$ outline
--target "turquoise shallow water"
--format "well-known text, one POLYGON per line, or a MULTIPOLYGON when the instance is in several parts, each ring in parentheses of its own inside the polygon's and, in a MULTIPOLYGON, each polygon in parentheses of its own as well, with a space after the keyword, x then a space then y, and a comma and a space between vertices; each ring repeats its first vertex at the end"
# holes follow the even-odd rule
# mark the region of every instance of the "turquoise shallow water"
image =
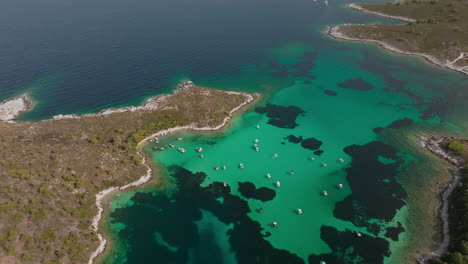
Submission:
MULTIPOLYGON (((268 98, 259 107, 234 120, 226 131, 215 135, 201 135, 197 133, 182 133, 163 139, 161 145, 176 144, 176 148, 154 153, 149 145, 146 150, 166 171, 169 193, 148 189, 137 193, 125 205, 112 209, 109 227, 125 225, 124 229, 111 232, 114 241, 121 243, 112 250, 102 262, 108 263, 139 263, 143 260, 165 263, 320 263, 406 263, 409 245, 422 233, 409 229, 410 207, 407 194, 416 191, 402 185, 397 178, 407 164, 417 165, 421 157, 413 157, 392 146, 392 141, 400 143, 399 133, 391 140, 381 141, 380 133, 391 134, 402 127, 418 129, 421 125, 438 130, 466 135, 464 120, 450 124, 451 116, 466 112, 467 81, 464 76, 436 68, 411 58, 389 55, 372 46, 334 41, 317 34, 316 41, 308 46, 301 41, 285 42, 265 51, 267 59, 258 64, 245 64, 236 75, 218 74, 196 80, 197 84, 226 89, 267 91, 268 98), (211 239, 207 242, 206 225, 211 225, 211 239), (204 159, 194 150, 202 146, 204 159), (159 239, 152 239, 151 232, 160 232, 159 239), (184 154, 177 152, 177 146, 189 150, 184 154), (259 152, 254 150, 255 139, 259 139, 259 152), (277 228, 272 226, 273 221, 279 223, 277 228), (302 214, 295 213, 298 208, 302 209, 302 214), (317 140, 323 143, 317 148, 317 140), (201 228, 200 222, 208 223, 201 228), (238 168, 241 162, 245 169, 238 168)), ((429 177, 421 172, 411 177, 429 177)))
MULTIPOLYGON (((211 220, 214 232, 220 236, 231 236, 229 243, 214 239, 215 247, 206 249, 220 258, 213 260, 194 259, 191 252, 206 242, 202 227, 192 226, 196 238, 192 240, 193 246, 179 247, 174 253, 185 257, 175 260, 161 253, 151 256, 153 260, 165 263, 261 263, 318 263, 322 260, 332 263, 404 263, 406 250, 411 240, 407 231, 408 209, 407 193, 412 191, 397 181, 400 172, 407 164, 418 165, 418 159, 382 142, 379 135, 422 125, 465 134, 463 127, 443 121, 452 114, 464 110, 467 97, 466 80, 461 76, 401 57, 392 58, 373 49, 369 51, 355 44, 342 43, 343 50, 323 49, 311 55, 307 49, 280 47, 282 51, 277 57, 288 71, 297 70, 301 62, 311 59, 306 77, 295 77, 292 85, 274 91, 268 99, 257 108, 236 119, 225 132, 214 135, 201 135, 197 133, 181 133, 162 139, 161 145, 176 144, 175 148, 160 152, 151 151, 152 145, 148 145, 146 150, 156 163, 163 165, 174 189, 168 195, 169 203, 162 201, 166 194, 149 190, 135 195, 131 206, 113 209, 110 226, 123 223, 127 229, 114 234, 116 240, 128 242, 128 246, 117 247, 118 254, 112 251, 104 262, 116 263, 126 255, 125 263, 137 263, 148 256, 141 247, 158 252, 168 246, 146 238, 145 233, 135 226, 140 216, 154 223, 147 229, 158 230, 181 215, 163 212, 172 210, 187 211, 197 222, 206 219, 206 209, 222 218, 232 210, 232 202, 225 204, 222 200, 232 196, 240 199, 238 207, 246 200, 245 222, 224 219, 224 225, 217 225, 217 219, 211 220), (207 175, 193 188, 186 188, 186 174, 201 172, 207 175), (266 241, 273 249, 255 245, 246 248, 238 245, 256 239, 266 241), (252 229, 244 241, 239 241, 232 233, 242 231, 242 224, 252 229), (239 183, 253 183, 259 192, 244 192, 239 189, 239 183), (291 135, 299 141, 316 143, 315 139, 322 143, 319 147, 290 142, 286 137, 291 135), (281 257, 263 260, 268 256, 279 254, 276 250, 284 250, 288 253, 281 257), (158 215, 147 212, 148 206, 158 208, 158 215), (195 150, 198 146, 203 148, 203 159, 195 150), (207 195, 208 190, 212 197, 199 200, 195 197, 207 195), (183 154, 176 150, 179 146, 189 151, 183 154), (228 197, 217 193, 228 188, 228 197), (211 207, 216 200, 221 208, 211 207), (253 149, 256 138, 259 151, 253 149), (279 227, 270 226, 272 222, 277 222, 279 227), (302 209, 302 214, 295 213, 298 208, 302 209), (188 196, 186 203, 180 196, 188 196), (430 73, 438 77, 429 79, 430 73), (138 216, 125 216, 137 212, 138 216), (241 162, 246 168, 239 169, 241 162), (235 225, 226 231, 226 226, 235 225), (324 152, 314 154, 317 149, 324 152), (343 189, 336 187, 343 183, 343 189), (329 195, 322 195, 325 189, 329 195), (356 231, 363 235, 359 238, 356 231)), ((183 244, 184 231, 175 223, 165 235, 165 239, 174 239, 172 247, 183 244)), ((205 82, 223 83, 220 77, 205 82)), ((422 174, 416 174, 412 177, 427 177, 422 174)), ((229 84, 232 80, 226 77, 225 82, 229 84)))

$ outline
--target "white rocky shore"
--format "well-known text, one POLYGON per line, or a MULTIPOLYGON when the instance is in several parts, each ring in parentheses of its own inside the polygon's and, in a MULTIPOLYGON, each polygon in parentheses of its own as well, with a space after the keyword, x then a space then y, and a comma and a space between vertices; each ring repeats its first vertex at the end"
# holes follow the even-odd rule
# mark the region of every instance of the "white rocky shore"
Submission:
MULTIPOLYGON (((455 63, 459 60, 466 57, 468 54, 468 52, 461 53, 457 58, 451 61, 443 61, 433 56, 427 54, 407 51, 402 50, 383 41, 371 39, 354 38, 346 35, 340 31, 341 26, 357 25, 361 24, 344 24, 342 25, 330 26, 327 30, 327 34, 335 39, 353 41, 371 43, 377 44, 382 47, 393 52, 406 55, 420 56, 424 58, 431 63, 436 65, 463 73, 468 75, 468 66, 456 66, 455 63)), ((372 11, 366 9, 356 4, 348 4, 347 6, 354 9, 364 12, 395 19, 410 22, 414 22, 415 20, 410 18, 399 16, 394 16, 372 11)))
POLYGON ((446 138, 440 137, 441 138, 434 137, 428 138, 422 137, 421 139, 421 143, 422 147, 423 147, 429 150, 429 151, 443 159, 444 159, 456 166, 460 165, 459 164, 459 160, 455 158, 450 155, 440 147, 440 145, 444 140, 446 138))
MULTIPOLYGON (((362 42, 373 43, 377 44, 386 49, 396 53, 407 55, 420 56, 424 58, 428 61, 436 65, 463 73, 468 75, 468 67, 466 66, 462 67, 453 65, 458 61, 460 57, 452 61, 446 61, 444 62, 430 55, 421 53, 404 51, 389 44, 382 41, 370 39, 366 39, 354 38, 347 36, 340 31, 340 25, 332 26, 328 27, 327 34, 336 39, 346 40, 353 41, 362 42)), ((345 24, 341 26, 354 25, 359 25, 357 24, 345 24)), ((465 53, 462 53, 461 56, 465 57, 465 53)))
POLYGON ((395 16, 382 13, 374 11, 369 10, 362 7, 357 4, 351 3, 352 4, 348 4, 347 7, 361 11, 367 13, 378 15, 380 16, 394 19, 399 20, 410 22, 414 22, 417 20, 406 17, 400 16, 395 16))
POLYGON ((23 94, 23 95, 10 99, 0 102, 0 120, 5 121, 9 121, 11 122, 16 118, 22 113, 28 111, 33 108, 33 103, 29 98, 27 94, 23 94))
MULTIPOLYGON (((92 229, 98 233, 99 227, 99 223, 102 217, 104 198, 108 195, 115 191, 121 191, 129 188, 138 186, 148 182, 151 180, 153 174, 153 170, 146 162, 146 157, 140 151, 143 144, 156 137, 159 137, 186 130, 199 131, 215 131, 223 128, 237 111, 248 104, 254 101, 254 97, 250 94, 235 92, 225 92, 228 94, 236 94, 245 96, 246 100, 242 103, 230 111, 229 115, 218 125, 213 127, 198 127, 194 125, 183 126, 175 127, 160 131, 147 137, 138 143, 137 148, 137 153, 142 159, 143 164, 147 169, 147 173, 137 180, 123 186, 117 187, 112 187, 102 191, 96 195, 96 205, 98 209, 97 215, 93 218, 92 225, 92 229)), ((137 107, 128 107, 123 110, 119 109, 105 110, 95 115, 103 115, 117 112, 121 112, 141 110, 156 110, 158 100, 161 100, 159 96, 149 100, 145 105, 137 107)), ((98 247, 91 255, 87 264, 93 264, 95 258, 105 250, 107 241, 99 232, 97 235, 100 242, 98 247)), ((179 92, 194 85, 192 82, 185 82, 179 86, 175 93, 179 92)), ((57 118, 79 118, 84 116, 63 116, 57 118)))
MULTIPOLYGON (((91 114, 77 115, 74 114, 60 115, 53 116, 52 119, 56 120, 63 119, 73 119, 87 117, 107 115, 114 113, 132 112, 144 110, 154 110, 158 109, 158 105, 166 99, 169 94, 167 95, 160 95, 153 97, 149 98, 143 105, 118 108, 105 109, 95 114, 91 114)), ((187 81, 177 87, 173 94, 177 93, 184 89, 188 88, 194 85, 192 81, 187 81)))

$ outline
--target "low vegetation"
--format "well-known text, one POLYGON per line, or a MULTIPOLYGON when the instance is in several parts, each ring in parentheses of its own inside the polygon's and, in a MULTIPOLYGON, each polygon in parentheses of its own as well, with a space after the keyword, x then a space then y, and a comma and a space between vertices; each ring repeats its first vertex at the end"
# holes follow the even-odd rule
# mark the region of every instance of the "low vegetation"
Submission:
POLYGON ((468 67, 468 0, 408 0, 394 3, 382 4, 358 4, 364 9, 385 14, 410 18, 416 21, 405 24, 390 25, 386 24, 364 25, 348 25, 340 26, 340 31, 347 36, 358 39, 368 39, 381 41, 391 46, 399 49, 403 51, 426 54, 432 56, 443 63, 452 62, 456 59, 463 53, 467 54, 454 62, 453 66, 462 68, 468 67))
POLYGON ((95 195, 100 191, 112 186, 120 186, 138 179, 146 173, 146 169, 136 151, 136 144, 154 132, 172 127, 192 124, 197 127, 219 125, 230 111, 246 100, 244 95, 227 93, 211 89, 194 86, 167 97, 160 104, 158 110, 144 110, 75 119, 48 120, 35 123, 24 122, 14 123, 0 122, 0 263, 87 263, 89 257, 98 245, 97 236, 90 227, 92 219, 96 214, 95 195))

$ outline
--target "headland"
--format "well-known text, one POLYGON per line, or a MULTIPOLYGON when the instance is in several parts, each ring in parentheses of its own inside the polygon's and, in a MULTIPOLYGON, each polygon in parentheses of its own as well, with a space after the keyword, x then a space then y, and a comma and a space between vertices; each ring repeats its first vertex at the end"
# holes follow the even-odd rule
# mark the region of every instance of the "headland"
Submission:
POLYGON ((383 4, 349 4, 348 7, 364 12, 407 22, 406 24, 347 24, 328 27, 328 34, 337 39, 373 43, 393 52, 402 54, 419 56, 436 65, 463 73, 468 75, 468 41, 466 37, 468 21, 468 1, 442 0, 423 1, 417 0, 383 4))
POLYGON ((0 106, 1 117, 5 116, 9 122, 1 121, 0 142, 0 174, 2 178, 0 189, 2 193, 0 210, 2 217, 0 228, 7 236, 0 240, 1 246, 0 262, 11 263, 35 263, 46 261, 53 263, 92 263, 95 257, 105 249, 105 239, 98 233, 101 216, 106 203, 105 196, 113 191, 131 188, 157 179, 140 150, 143 144, 154 137, 183 129, 207 131, 220 129, 227 124, 234 114, 245 108, 259 98, 258 94, 252 94, 222 91, 197 86, 190 82, 184 82, 171 94, 151 98, 142 106, 106 110, 97 114, 56 116, 54 119, 37 122, 11 122, 27 109, 26 95, 6 101, 0 106))

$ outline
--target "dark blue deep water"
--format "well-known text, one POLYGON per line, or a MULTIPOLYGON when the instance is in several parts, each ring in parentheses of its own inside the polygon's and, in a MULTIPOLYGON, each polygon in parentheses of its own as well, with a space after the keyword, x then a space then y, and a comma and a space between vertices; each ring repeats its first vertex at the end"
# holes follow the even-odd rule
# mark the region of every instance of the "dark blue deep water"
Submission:
MULTIPOLYGON (((274 0, 202 1, 178 0, 139 0, 133 1, 121 0, 83 1, 35 0, 6 0, 0 2, 0 33, 3 37, 0 43, 0 100, 28 91, 38 103, 34 111, 25 115, 22 119, 33 120, 47 118, 57 114, 94 112, 108 107, 140 103, 147 96, 170 91, 181 78, 188 78, 197 81, 219 74, 237 74, 246 65, 257 66, 264 63, 269 54, 268 50, 289 43, 312 44, 320 46, 317 30, 330 23, 361 21, 371 21, 372 19, 341 8, 330 10, 321 2, 298 0, 286 1, 274 0)), ((239 89, 260 89, 258 84, 250 83, 250 87, 243 82, 239 89)))

